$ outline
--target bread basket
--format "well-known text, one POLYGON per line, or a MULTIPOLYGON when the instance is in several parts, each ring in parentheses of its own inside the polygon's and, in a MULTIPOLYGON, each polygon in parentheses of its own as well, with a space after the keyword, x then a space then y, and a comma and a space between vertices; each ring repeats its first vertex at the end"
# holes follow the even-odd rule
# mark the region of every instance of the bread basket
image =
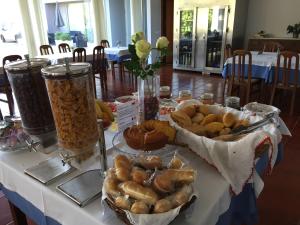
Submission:
MULTIPOLYGON (((126 212, 122 209, 116 206, 115 205, 109 196, 108 197, 104 199, 107 204, 109 207, 109 208, 113 210, 119 219, 123 221, 126 225, 134 225, 136 224, 132 224, 128 218, 126 212)), ((181 207, 179 213, 181 213, 185 211, 185 210, 189 208, 196 199, 197 197, 194 195, 193 195, 190 200, 190 201, 183 205, 178 207, 181 207)), ((179 215, 178 213, 177 217, 179 215)), ((174 220, 176 217, 173 219, 174 220)))

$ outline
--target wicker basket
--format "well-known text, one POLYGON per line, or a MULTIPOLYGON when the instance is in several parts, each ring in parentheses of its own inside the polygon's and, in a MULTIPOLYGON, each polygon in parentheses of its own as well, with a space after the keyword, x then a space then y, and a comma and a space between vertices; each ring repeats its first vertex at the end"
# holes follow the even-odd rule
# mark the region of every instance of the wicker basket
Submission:
MULTIPOLYGON (((109 207, 115 212, 119 219, 123 221, 126 225, 132 225, 128 219, 124 210, 116 206, 115 205, 109 198, 105 198, 105 200, 109 207)), ((193 196, 190 201, 183 205, 180 210, 180 213, 187 209, 196 199, 196 196, 193 196)))

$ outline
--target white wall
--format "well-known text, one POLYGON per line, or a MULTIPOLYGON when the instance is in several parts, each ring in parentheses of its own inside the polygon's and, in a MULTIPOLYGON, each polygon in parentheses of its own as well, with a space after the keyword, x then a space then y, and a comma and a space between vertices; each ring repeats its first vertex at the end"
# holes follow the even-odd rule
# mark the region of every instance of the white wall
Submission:
POLYGON ((246 36, 246 40, 254 34, 262 30, 263 30, 267 33, 272 35, 272 37, 292 37, 292 35, 286 33, 286 29, 289 24, 294 24, 300 22, 300 0, 249 0, 248 15, 247 27, 246 36))

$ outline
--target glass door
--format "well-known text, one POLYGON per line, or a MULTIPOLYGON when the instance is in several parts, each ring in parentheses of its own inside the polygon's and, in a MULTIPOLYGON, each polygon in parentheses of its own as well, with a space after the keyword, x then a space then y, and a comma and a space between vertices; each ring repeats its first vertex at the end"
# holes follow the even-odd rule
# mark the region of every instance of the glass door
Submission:
POLYGON ((218 69, 222 68, 224 55, 224 48, 226 39, 227 17, 228 10, 227 7, 220 7, 216 6, 218 7, 213 7, 208 9, 208 23, 207 32, 206 55, 206 69, 212 68, 211 69, 217 68, 218 69))
POLYGON ((195 35, 194 34, 195 28, 196 14, 194 9, 187 9, 183 10, 180 10, 179 35, 178 58, 178 62, 179 66, 192 67, 194 67, 194 44, 195 40, 194 39, 195 35))

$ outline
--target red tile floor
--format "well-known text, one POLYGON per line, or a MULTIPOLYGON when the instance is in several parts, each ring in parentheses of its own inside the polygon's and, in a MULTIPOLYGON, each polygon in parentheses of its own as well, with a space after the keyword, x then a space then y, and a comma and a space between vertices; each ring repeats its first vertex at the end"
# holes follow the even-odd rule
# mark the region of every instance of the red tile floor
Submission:
MULTIPOLYGON (((265 183, 265 187, 258 199, 259 216, 260 220, 259 225, 300 225, 300 146, 300 108, 299 99, 297 101, 294 116, 286 116, 286 104, 278 104, 283 110, 282 116, 294 136, 290 138, 284 138, 285 147, 284 152, 284 159, 273 171, 271 175, 264 177, 265 183)), ((161 85, 168 85, 172 87, 172 92, 173 96, 178 96, 179 91, 185 89, 192 90, 193 96, 197 98, 204 92, 210 92, 214 93, 216 102, 223 103, 223 81, 219 75, 205 75, 193 72, 173 71, 171 67, 167 66, 161 70, 161 85)), ((125 78, 121 81, 117 73, 114 81, 108 72, 107 92, 101 94, 99 82, 98 85, 98 97, 101 96, 104 100, 113 101, 116 97, 130 94, 135 91, 131 81, 126 73, 125 78)), ((0 191, 0 225, 13 224, 7 201, 0 191)), ((300 93, 298 93, 297 99, 300 97, 300 93)), ((287 103, 281 99, 282 103, 287 103)), ((287 96, 283 99, 289 99, 287 96)), ((266 99, 269 97, 266 95, 266 99)), ((32 221, 30 224, 34 224, 32 221)))

